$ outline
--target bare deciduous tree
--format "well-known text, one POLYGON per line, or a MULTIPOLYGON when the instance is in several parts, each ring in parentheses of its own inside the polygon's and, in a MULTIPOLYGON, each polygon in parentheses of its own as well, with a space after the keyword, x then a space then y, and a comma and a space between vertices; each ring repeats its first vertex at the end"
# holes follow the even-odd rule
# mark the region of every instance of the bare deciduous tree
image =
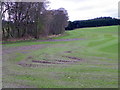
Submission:
POLYGON ((60 34, 64 32, 65 31, 65 27, 67 24, 68 17, 67 15, 67 11, 63 8, 61 8, 57 10, 46 10, 45 5, 46 7, 46 3, 44 2, 4 2, 2 3, 1 3, 2 21, 3 29, 2 27, 3 34, 3 38, 11 38, 9 37, 16 38, 21 38, 26 36, 30 36, 35 38, 37 39, 41 37, 45 36, 45 37, 51 34, 60 34), (7 21, 5 19, 7 18, 7 21), (4 15, 7 15, 7 17, 6 16, 4 15))

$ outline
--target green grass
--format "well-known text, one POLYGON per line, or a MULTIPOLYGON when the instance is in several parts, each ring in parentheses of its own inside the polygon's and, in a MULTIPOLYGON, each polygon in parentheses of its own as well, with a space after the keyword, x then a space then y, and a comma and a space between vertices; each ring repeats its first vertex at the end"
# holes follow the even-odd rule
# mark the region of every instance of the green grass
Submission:
POLYGON ((23 86, 27 87, 46 88, 117 88, 118 86, 118 26, 108 26, 104 27, 86 28, 85 28, 73 30, 74 31, 66 31, 65 35, 58 37, 53 38, 56 39, 61 39, 78 38, 82 38, 85 40, 70 41, 48 42, 37 42, 33 41, 29 42, 24 42, 8 44, 4 44, 3 46, 3 50, 9 50, 11 48, 33 45, 45 45, 44 47, 36 50, 23 50, 23 51, 27 51, 30 53, 20 53, 23 52, 21 50, 17 50, 8 54, 6 52, 3 56, 3 87, 19 87, 23 86), (33 57, 34 60, 42 60, 51 61, 53 62, 58 59, 63 60, 73 60, 62 56, 68 56, 75 57, 83 59, 82 60, 76 63, 68 64, 57 64, 53 65, 39 64, 39 67, 24 67, 17 64, 18 62, 23 61, 27 63, 33 64, 32 59, 28 59, 29 56, 33 57), (65 53, 65 51, 71 51, 71 53, 65 53))

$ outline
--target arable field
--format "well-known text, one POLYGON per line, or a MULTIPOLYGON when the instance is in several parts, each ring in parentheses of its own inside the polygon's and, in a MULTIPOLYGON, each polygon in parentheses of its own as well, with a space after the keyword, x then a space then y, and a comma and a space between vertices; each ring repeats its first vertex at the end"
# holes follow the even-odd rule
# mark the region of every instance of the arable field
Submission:
POLYGON ((66 31, 66 32, 63 36, 52 38, 55 40, 44 40, 42 41, 38 40, 36 41, 22 42, 7 44, 3 44, 2 56, 3 60, 2 61, 3 65, 2 69, 3 71, 2 76, 3 74, 2 80, 3 78, 3 88, 117 88, 118 86, 118 26, 108 26, 104 27, 86 28, 85 28, 73 30, 74 31, 66 31))

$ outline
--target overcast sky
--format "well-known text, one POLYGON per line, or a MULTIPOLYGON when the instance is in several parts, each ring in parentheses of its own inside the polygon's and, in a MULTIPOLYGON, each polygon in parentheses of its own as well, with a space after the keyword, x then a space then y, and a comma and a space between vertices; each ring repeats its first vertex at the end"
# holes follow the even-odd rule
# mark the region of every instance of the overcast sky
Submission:
POLYGON ((57 9, 62 7, 66 9, 68 11, 69 19, 70 20, 72 21, 77 20, 83 20, 92 19, 98 17, 108 16, 115 17, 117 18, 118 16, 118 4, 119 0, 48 0, 52 3, 50 3, 50 8, 53 9, 57 9))

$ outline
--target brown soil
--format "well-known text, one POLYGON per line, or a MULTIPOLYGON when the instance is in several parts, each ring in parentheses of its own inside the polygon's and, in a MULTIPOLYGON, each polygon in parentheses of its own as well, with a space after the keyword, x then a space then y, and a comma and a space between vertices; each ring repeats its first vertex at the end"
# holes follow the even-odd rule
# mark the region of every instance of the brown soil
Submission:
POLYGON ((38 67, 38 65, 36 64, 30 64, 22 63, 17 64, 20 65, 24 67, 38 67))
POLYGON ((53 64, 60 64, 62 63, 54 62, 46 61, 42 61, 32 60, 32 62, 36 63, 40 63, 53 64))
POLYGON ((75 57, 67 56, 63 56, 61 57, 66 57, 70 59, 78 60, 82 60, 82 59, 75 57))
POLYGON ((65 51, 65 53, 72 53, 72 51, 65 51))
MULTIPOLYGON (((28 63, 24 61, 19 62, 18 65, 24 66, 23 67, 38 67, 41 66, 41 64, 46 65, 49 64, 50 66, 51 64, 72 64, 72 63, 79 62, 80 60, 83 60, 76 57, 64 56, 63 57, 66 57, 74 60, 55 60, 55 61, 45 61, 45 60, 32 60, 32 62, 31 63, 28 63), (40 64, 40 63, 42 63, 40 64)), ((33 57, 29 56, 27 59, 33 59, 33 57)))
POLYGON ((34 59, 32 58, 34 57, 31 56, 27 57, 27 59, 34 59))
POLYGON ((63 63, 70 62, 77 62, 73 60, 55 60, 59 62, 65 62, 63 63))

